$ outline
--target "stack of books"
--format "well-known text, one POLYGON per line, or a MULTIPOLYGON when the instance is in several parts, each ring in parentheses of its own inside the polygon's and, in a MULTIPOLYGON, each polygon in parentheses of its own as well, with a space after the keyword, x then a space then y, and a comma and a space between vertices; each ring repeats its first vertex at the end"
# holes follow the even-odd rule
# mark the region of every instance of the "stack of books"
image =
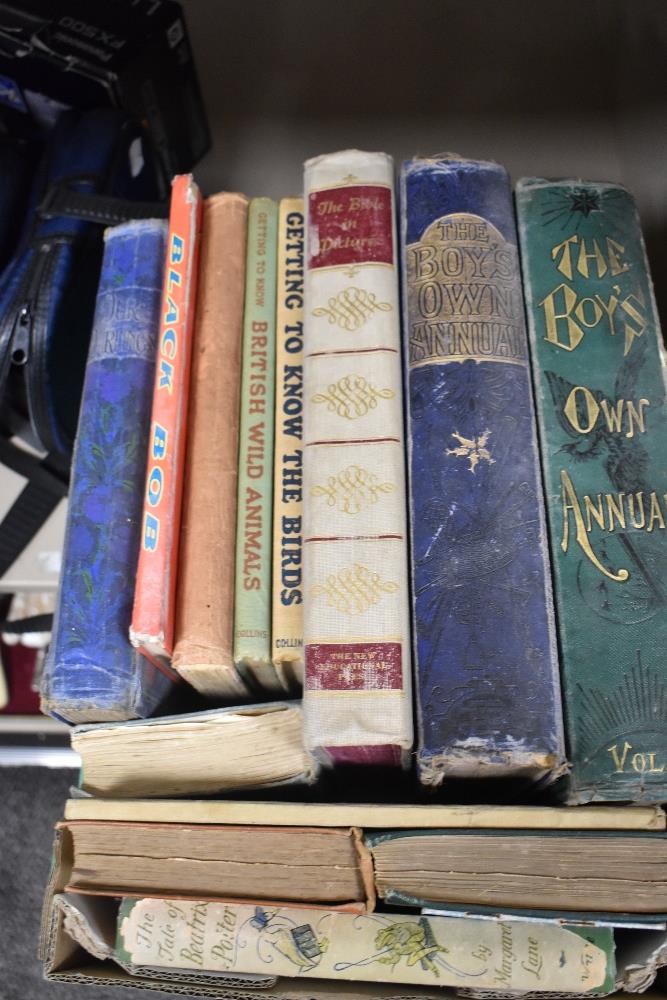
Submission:
POLYGON ((662 344, 640 225, 630 193, 614 184, 526 179, 513 188, 501 165, 450 156, 409 160, 401 169, 398 200, 389 156, 352 150, 319 157, 305 164, 303 196, 279 202, 226 192, 203 198, 191 176, 174 178, 169 224, 144 219, 108 230, 77 439, 59 600, 42 692, 44 710, 73 724, 72 744, 83 760, 81 779, 58 827, 53 874, 45 902, 42 955, 49 979, 110 982, 220 996, 383 996, 436 997, 443 987, 486 995, 602 993, 645 990, 667 960, 667 745, 667 414, 662 344))

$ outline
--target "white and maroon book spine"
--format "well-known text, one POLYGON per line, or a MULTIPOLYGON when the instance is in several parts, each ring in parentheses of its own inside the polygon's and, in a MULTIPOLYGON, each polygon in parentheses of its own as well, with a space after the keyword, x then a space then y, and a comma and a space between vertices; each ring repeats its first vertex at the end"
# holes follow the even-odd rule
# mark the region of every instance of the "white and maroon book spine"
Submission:
POLYGON ((306 251, 304 337, 304 553, 305 743, 325 763, 405 765, 413 743, 406 525, 406 499, 397 261, 392 161, 389 155, 352 150, 319 157, 305 163, 306 251))

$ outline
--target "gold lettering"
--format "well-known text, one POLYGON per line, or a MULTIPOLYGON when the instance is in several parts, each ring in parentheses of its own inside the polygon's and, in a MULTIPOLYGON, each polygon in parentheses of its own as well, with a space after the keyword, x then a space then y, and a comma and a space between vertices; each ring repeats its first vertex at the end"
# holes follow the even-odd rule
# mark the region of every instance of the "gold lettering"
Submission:
POLYGON ((648 399, 642 398, 637 402, 621 399, 613 402, 603 399, 598 402, 592 392, 586 386, 575 386, 568 395, 563 412, 572 427, 580 434, 589 434, 596 425, 601 410, 610 433, 624 433, 627 438, 633 438, 636 430, 640 433, 646 432, 644 407, 651 405, 648 399), (623 430, 624 410, 626 427, 625 433, 623 430))
POLYGON ((408 251, 412 258, 412 266, 414 270, 414 276, 415 280, 420 280, 425 278, 432 279, 438 272, 438 265, 435 257, 436 249, 434 246, 426 244, 419 244, 413 247, 410 247, 408 251))
POLYGON ((648 769, 648 773, 657 773, 661 774, 665 772, 665 764, 657 766, 655 761, 656 753, 654 752, 647 753, 649 765, 648 769))
POLYGON ((625 773, 626 761, 636 773, 648 773, 661 774, 665 773, 665 764, 659 765, 656 761, 656 751, 636 751, 629 759, 629 753, 635 748, 627 739, 620 754, 617 743, 606 749, 611 754, 615 769, 615 773, 625 773))
POLYGON ((599 322, 602 316, 602 310, 598 303, 592 298, 588 297, 580 300, 575 310, 575 314, 581 323, 589 329, 595 327, 599 322), (586 308, 589 303, 592 307, 592 318, 589 322, 586 316, 586 308))
POLYGON ((590 496, 584 495, 584 506, 586 513, 586 528, 589 533, 592 529, 591 517, 595 520, 600 528, 604 530, 605 526, 605 517, 603 507, 603 502, 602 495, 598 494, 596 498, 597 504, 597 509, 596 509, 590 496))
POLYGON ((625 741, 623 748, 622 755, 619 756, 617 743, 606 749, 611 754, 615 767, 615 773, 623 773, 626 760, 629 751, 632 750, 632 746, 629 742, 625 741))
POLYGON ((599 411, 599 406, 591 391, 586 386, 575 386, 568 396, 564 409, 564 413, 570 423, 577 432, 581 434, 588 434, 594 427, 598 417, 599 411), (579 420, 577 402, 577 394, 583 394, 583 402, 586 408, 586 412, 588 424, 586 427, 582 426, 579 420))
POLYGON ((607 531, 612 532, 615 530, 614 520, 618 521, 619 527, 625 529, 626 525, 625 520, 625 516, 623 508, 623 499, 626 493, 618 493, 618 500, 611 494, 606 494, 605 498, 607 502, 608 524, 607 531))
POLYGON ((632 326, 625 321, 624 326, 625 339, 624 346, 624 357, 628 354, 635 338, 641 336, 646 328, 646 321, 640 310, 644 308, 643 295, 641 298, 630 293, 621 303, 621 308, 631 320, 635 322, 636 326, 632 326))
POLYGON ((563 282, 539 303, 544 308, 546 328, 546 340, 568 351, 574 351, 584 337, 584 330, 570 317, 577 304, 577 297, 574 291, 563 282), (567 341, 562 343, 559 338, 559 320, 566 320, 567 341), (556 297, 562 292, 562 311, 557 313, 556 297))
POLYGON ((645 433, 645 427, 643 407, 650 406, 649 400, 645 398, 641 398, 638 402, 638 409, 632 400, 626 401, 626 409, 628 420, 628 429, 625 434, 626 438, 632 438, 634 435, 634 423, 636 422, 639 428, 639 433, 645 433))
POLYGON ((622 420, 624 403, 623 399, 616 401, 615 405, 610 405, 606 399, 601 400, 601 408, 607 424, 608 430, 612 433, 620 433, 622 428, 622 420))
POLYGON ((324 216, 334 214, 338 214, 343 211, 343 204, 327 199, 320 202, 317 207, 317 212, 318 216, 324 216))
POLYGON ((587 252, 585 239, 582 237, 578 256, 577 269, 584 278, 589 278, 589 273, 588 260, 594 260, 597 265, 597 277, 602 278, 607 273, 608 267, 603 254, 595 238, 593 241, 593 253, 587 252))
POLYGON ((607 316, 609 323, 610 333, 613 337, 615 335, 614 314, 617 308, 619 302, 618 295, 621 291, 620 286, 616 285, 612 288, 617 294, 608 296, 610 297, 606 303, 600 294, 596 293, 595 298, 607 316))
POLYGON ((563 534, 560 547, 565 554, 568 550, 569 540, 569 514, 572 513, 576 531, 576 541, 586 556, 597 569, 605 576, 618 582, 625 582, 631 576, 626 568, 620 568, 616 574, 607 569, 599 560, 590 545, 577 495, 569 475, 566 470, 561 470, 561 498, 563 509, 563 534))
POLYGON ((555 261, 560 251, 561 258, 557 265, 557 269, 569 279, 571 280, 573 275, 570 244, 576 244, 578 239, 576 235, 568 238, 563 242, 552 248, 551 257, 555 261))
POLYGON ((650 499, 649 522, 646 529, 649 533, 653 531, 655 521, 661 529, 665 529, 665 522, 660 507, 656 493, 653 491, 650 495, 650 499))
POLYGON ((596 265, 594 269, 598 278, 603 278, 609 269, 611 275, 616 276, 629 270, 629 264, 621 259, 621 255, 625 252, 625 247, 610 237, 605 237, 607 258, 597 241, 593 238, 593 250, 589 252, 584 238, 573 235, 552 248, 551 253, 552 260, 557 261, 557 269, 571 281, 573 277, 573 259, 572 248, 579 246, 576 268, 579 273, 587 279, 590 275, 588 261, 594 261, 596 265))
POLYGON ((646 524, 646 518, 643 501, 643 490, 635 494, 629 494, 628 501, 630 517, 633 527, 637 529, 643 529, 646 524), (641 519, 638 524, 635 514, 635 498, 636 496, 637 506, 641 515, 641 519))
POLYGON ((607 236, 606 241, 610 270, 612 275, 616 276, 628 270, 630 265, 628 263, 621 260, 621 256, 625 251, 625 247, 613 239, 607 236))

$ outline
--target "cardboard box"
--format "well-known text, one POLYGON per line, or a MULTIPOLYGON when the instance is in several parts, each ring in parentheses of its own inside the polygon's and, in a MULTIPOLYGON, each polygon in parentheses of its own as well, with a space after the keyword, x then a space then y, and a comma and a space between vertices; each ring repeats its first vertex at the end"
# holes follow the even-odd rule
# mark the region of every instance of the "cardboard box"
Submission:
POLYGON ((142 971, 142 975, 135 975, 104 955, 103 938, 109 951, 113 943, 117 902, 110 897, 65 895, 63 891, 70 879, 73 857, 71 833, 66 829, 58 829, 54 844, 53 865, 44 900, 39 954, 47 980, 70 983, 122 986, 223 1000, 254 1000, 264 997, 268 1000, 331 1000, 447 1000, 455 995, 454 991, 442 988, 400 987, 384 984, 303 980, 280 977, 211 973, 181 972, 168 970, 142 971), (66 896, 90 915, 90 924, 98 933, 88 934, 83 924, 75 931, 79 943, 73 938, 66 896), (90 952, 79 942, 90 938, 90 952))
MULTIPOLYGON (((219 1000, 392 1000, 451 1000, 457 996, 471 998, 497 995, 469 988, 456 990, 446 987, 394 986, 390 984, 299 979, 294 978, 154 969, 141 969, 141 975, 122 967, 110 956, 115 946, 116 917, 119 899, 112 897, 81 895, 63 892, 70 881, 73 863, 73 845, 71 831, 62 827, 56 829, 51 873, 44 900, 39 952, 46 980, 69 983, 123 986, 219 1000)), ((667 963, 667 934, 662 930, 625 935, 622 947, 617 947, 617 997, 629 999, 640 991, 647 1000, 655 1000, 662 995, 654 982, 659 968, 667 963)))

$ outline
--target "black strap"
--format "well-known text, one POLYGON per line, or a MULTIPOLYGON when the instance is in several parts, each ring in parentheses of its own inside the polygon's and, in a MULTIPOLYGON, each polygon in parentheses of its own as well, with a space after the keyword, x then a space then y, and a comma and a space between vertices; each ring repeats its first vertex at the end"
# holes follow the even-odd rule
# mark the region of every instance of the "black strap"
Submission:
POLYGON ((21 635, 26 633, 41 632, 51 632, 53 624, 53 613, 44 613, 16 620, 11 620, 0 621, 0 634, 21 635))
MULTIPOLYGON (((67 492, 68 470, 52 455, 39 459, 14 446, 0 436, 0 462, 26 478, 28 482, 0 523, 0 579, 31 541, 67 492)), ((63 183, 51 185, 37 210, 38 215, 45 218, 69 217, 104 225, 112 225, 135 219, 168 218, 170 203, 134 201, 95 193, 78 192, 63 183)))
POLYGON ((68 491, 67 472, 50 455, 40 459, 12 445, 0 437, 0 462, 27 479, 27 483, 0 523, 0 578, 6 572, 34 537, 68 491))
POLYGON ((113 225, 134 219, 167 218, 169 213, 169 203, 136 201, 95 193, 80 192, 73 190, 65 184, 51 184, 37 210, 39 217, 50 219, 64 216, 105 225, 113 225))

